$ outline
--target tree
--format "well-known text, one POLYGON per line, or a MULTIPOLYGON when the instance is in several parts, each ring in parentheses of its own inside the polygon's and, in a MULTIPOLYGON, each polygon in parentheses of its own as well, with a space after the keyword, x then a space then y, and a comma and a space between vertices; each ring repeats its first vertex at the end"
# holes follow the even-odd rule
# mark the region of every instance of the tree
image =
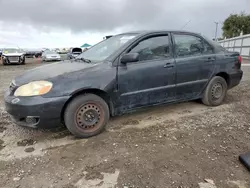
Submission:
POLYGON ((243 31, 243 34, 250 34, 250 15, 246 15, 243 11, 241 14, 232 14, 224 21, 222 31, 223 29, 223 37, 231 38, 234 37, 239 36, 243 31))

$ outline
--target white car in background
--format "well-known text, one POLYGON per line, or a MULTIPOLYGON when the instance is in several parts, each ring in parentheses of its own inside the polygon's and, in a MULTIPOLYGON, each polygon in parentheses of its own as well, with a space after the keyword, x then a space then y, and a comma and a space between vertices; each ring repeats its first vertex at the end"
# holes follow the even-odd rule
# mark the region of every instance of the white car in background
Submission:
POLYGON ((2 61, 3 65, 16 64, 24 65, 25 63, 25 53, 22 49, 18 48, 6 48, 2 49, 2 61))
POLYGON ((61 57, 58 53, 54 51, 47 50, 43 52, 41 58, 42 61, 61 61, 61 57))

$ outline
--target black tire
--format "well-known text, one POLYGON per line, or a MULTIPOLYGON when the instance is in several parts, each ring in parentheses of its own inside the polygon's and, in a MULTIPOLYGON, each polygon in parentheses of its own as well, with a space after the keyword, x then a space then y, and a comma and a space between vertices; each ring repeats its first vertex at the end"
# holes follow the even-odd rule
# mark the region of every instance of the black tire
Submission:
POLYGON ((106 102, 100 97, 96 95, 92 94, 86 94, 78 96, 71 101, 67 106, 64 113, 64 122, 69 131, 74 135, 79 138, 86 138, 94 136, 102 132, 105 128, 110 116, 109 108, 106 102))
POLYGON ((21 63, 21 65, 25 65, 25 57, 21 63))
POLYGON ((4 59, 2 59, 2 64, 4 65, 8 65, 4 59))
POLYGON ((214 76, 216 77, 213 77, 207 86, 203 94, 202 101, 205 105, 210 106, 218 106, 222 104, 225 98, 227 91, 228 87, 227 83, 225 79, 219 76, 214 76))

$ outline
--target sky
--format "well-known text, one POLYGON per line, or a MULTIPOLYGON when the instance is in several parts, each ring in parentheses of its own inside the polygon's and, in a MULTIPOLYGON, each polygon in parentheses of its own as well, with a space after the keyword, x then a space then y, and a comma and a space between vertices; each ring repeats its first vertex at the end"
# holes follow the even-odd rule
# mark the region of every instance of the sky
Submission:
POLYGON ((181 30, 185 25, 184 30, 192 31, 204 34, 208 37, 213 38, 215 34, 215 22, 219 22, 219 29, 218 36, 222 35, 221 28, 224 20, 232 13, 240 13, 241 11, 250 14, 250 0, 0 0, 0 47, 5 46, 18 46, 22 48, 41 48, 46 47, 50 48, 61 47, 75 47, 80 46, 85 43, 94 44, 102 40, 104 36, 116 34, 128 31, 152 29, 181 30))

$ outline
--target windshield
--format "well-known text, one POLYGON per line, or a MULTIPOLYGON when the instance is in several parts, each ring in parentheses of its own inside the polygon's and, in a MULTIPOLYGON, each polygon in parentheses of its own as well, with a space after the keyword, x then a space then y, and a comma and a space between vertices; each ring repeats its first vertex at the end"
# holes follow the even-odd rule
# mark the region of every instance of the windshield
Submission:
POLYGON ((5 48, 5 50, 4 48, 2 52, 7 54, 8 53, 20 53, 24 52, 20 49, 16 48, 5 48))
POLYGON ((118 35, 110 38, 101 42, 87 50, 77 57, 76 59, 80 59, 82 58, 87 59, 93 61, 102 61, 104 60, 112 54, 122 46, 130 40, 134 38, 137 35, 135 34, 121 34, 123 35, 118 35))

